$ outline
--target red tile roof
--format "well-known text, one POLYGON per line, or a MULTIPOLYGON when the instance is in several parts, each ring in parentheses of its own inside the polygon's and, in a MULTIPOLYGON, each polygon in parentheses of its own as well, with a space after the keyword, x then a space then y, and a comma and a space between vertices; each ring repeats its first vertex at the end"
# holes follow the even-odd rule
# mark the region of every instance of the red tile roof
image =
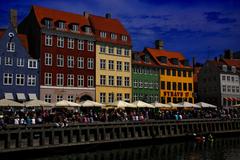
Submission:
MULTIPOLYGON (((79 24, 80 27, 87 25, 90 25, 87 17, 81 15, 63 11, 52 9, 47 8, 38 6, 33 6, 32 8, 36 16, 38 23, 40 27, 44 27, 41 22, 43 18, 49 18, 53 20, 53 22, 55 22, 59 20, 65 21, 65 25, 67 26, 72 23, 76 23, 79 24)), ((67 27, 66 28, 68 31, 67 27)), ((83 34, 82 32, 81 34, 83 34)))
MULTIPOLYGON (((132 62, 133 66, 135 64, 136 65, 140 65, 150 67, 158 67, 158 65, 151 60, 147 63, 144 62, 143 57, 145 54, 144 52, 135 52, 132 54, 137 54, 138 57, 139 55, 139 59, 135 60, 137 59, 133 59, 132 62)), ((132 57, 134 57, 133 55, 132 57)))
POLYGON ((235 66, 240 69, 240 59, 223 59, 223 63, 224 61, 226 65, 231 66, 235 66))
POLYGON ((94 15, 90 15, 89 18, 91 25, 95 33, 95 34, 97 41, 103 42, 112 43, 123 45, 131 45, 131 38, 128 32, 123 25, 118 19, 107 18, 99 16, 94 15), (110 33, 114 33, 117 34, 117 40, 111 40, 110 37, 110 33), (100 37, 100 33, 101 31, 105 32, 108 34, 106 38, 102 38, 100 37), (121 38, 122 35, 128 36, 127 41, 122 41, 121 38))
POLYGON ((190 66, 185 66, 180 62, 186 59, 185 58, 180 52, 176 52, 159 49, 151 48, 146 48, 145 50, 153 57, 158 64, 162 66, 166 66, 180 68, 193 68, 190 66), (161 57, 159 56, 164 56, 168 58, 167 64, 161 63, 158 59, 158 57, 161 57), (175 65, 169 60, 173 58, 177 58, 179 60, 180 64, 179 65, 175 65))

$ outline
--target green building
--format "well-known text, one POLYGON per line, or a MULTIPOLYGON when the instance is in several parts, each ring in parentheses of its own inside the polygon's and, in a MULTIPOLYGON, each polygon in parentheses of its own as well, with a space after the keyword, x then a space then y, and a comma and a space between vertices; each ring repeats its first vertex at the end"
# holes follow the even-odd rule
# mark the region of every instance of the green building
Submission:
POLYGON ((160 94, 159 87, 159 68, 155 61, 152 58, 148 53, 138 52, 133 52, 132 61, 132 99, 133 101, 140 100, 141 100, 148 103, 154 103, 155 101, 159 101, 159 92, 160 94))

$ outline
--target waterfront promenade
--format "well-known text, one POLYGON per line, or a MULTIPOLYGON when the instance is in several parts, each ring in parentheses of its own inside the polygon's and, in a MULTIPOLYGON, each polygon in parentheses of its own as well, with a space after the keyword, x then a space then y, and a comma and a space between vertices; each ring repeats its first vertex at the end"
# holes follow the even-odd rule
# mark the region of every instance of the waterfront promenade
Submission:
POLYGON ((28 126, 20 125, 8 125, 0 131, 0 153, 29 150, 63 147, 89 145, 119 142, 142 140, 147 140, 190 136, 194 133, 202 134, 206 134, 210 133, 215 134, 234 133, 240 132, 240 119, 223 120, 219 119, 195 119, 187 120, 180 120, 182 121, 170 120, 156 120, 138 121, 116 122, 105 122, 83 123, 72 123, 65 127, 58 127, 54 124, 50 123, 48 124, 26 125, 28 126))

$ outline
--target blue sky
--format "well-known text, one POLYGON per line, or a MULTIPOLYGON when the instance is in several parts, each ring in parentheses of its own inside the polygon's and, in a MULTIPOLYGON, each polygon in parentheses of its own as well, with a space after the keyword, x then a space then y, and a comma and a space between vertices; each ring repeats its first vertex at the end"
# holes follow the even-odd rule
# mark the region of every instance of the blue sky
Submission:
POLYGON ((105 15, 105 13, 111 13, 113 18, 117 18, 120 19, 132 36, 133 44, 133 50, 139 51, 146 47, 154 47, 154 42, 156 39, 160 39, 164 40, 166 50, 179 51, 183 53, 186 57, 190 59, 195 56, 199 62, 203 62, 207 59, 211 59, 220 54, 222 54, 225 49, 231 49, 234 51, 240 51, 240 0, 40 0, 0 0, 0 28, 6 27, 8 23, 8 12, 10 8, 14 8, 18 10, 18 18, 20 22, 28 13, 32 4, 38 5, 81 14, 85 11, 98 15, 105 15))

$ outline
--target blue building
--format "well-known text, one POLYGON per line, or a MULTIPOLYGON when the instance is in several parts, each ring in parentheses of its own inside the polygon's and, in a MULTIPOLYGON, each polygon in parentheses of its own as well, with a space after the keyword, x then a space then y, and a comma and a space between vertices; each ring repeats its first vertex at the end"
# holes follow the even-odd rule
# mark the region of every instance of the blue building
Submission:
POLYGON ((39 67, 38 60, 32 58, 28 53, 28 43, 26 35, 21 34, 17 34, 14 27, 11 24, 8 29, 0 30, 0 99, 6 98, 7 99, 12 99, 18 101, 24 101, 39 98, 39 67))

